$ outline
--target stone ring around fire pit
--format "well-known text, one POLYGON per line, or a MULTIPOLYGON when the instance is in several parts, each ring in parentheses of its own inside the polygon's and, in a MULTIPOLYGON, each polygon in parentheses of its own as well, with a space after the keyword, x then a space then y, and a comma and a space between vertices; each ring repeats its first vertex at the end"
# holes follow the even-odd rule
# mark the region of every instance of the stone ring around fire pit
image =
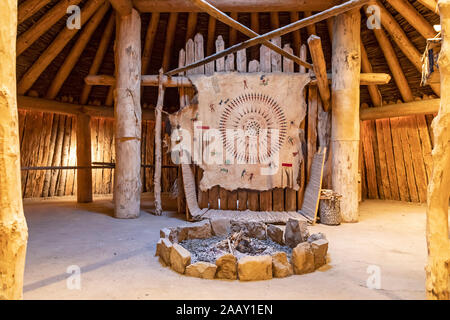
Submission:
POLYGON ((274 278, 281 278, 297 274, 309 273, 326 264, 328 242, 324 234, 320 233, 309 235, 306 221, 291 219, 283 226, 254 221, 244 221, 224 219, 213 219, 190 224, 173 228, 165 228, 160 231, 160 238, 156 247, 156 253, 162 265, 169 266, 178 273, 205 279, 223 279, 247 281, 258 280, 268 280, 274 278))

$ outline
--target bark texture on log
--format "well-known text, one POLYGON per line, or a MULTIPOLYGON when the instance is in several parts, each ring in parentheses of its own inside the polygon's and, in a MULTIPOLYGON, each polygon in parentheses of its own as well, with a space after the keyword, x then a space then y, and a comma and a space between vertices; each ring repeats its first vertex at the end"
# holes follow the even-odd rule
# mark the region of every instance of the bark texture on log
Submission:
POLYGON ((433 164, 432 176, 428 186, 427 207, 427 229, 428 261, 426 269, 426 291, 428 299, 449 299, 449 281, 450 245, 448 223, 448 211, 450 191, 450 89, 450 54, 450 0, 440 0, 438 3, 440 16, 442 37, 443 40, 439 60, 439 65, 442 90, 440 109, 437 116, 433 121, 432 125, 434 136, 434 147, 432 152, 433 164))
POLYGON ((22 205, 21 190, 20 156, 18 117, 16 94, 16 44, 17 22, 17 0, 2 0, 0 4, 0 51, 0 60, 3 66, 0 70, 0 300, 7 299, 22 299, 23 277, 28 233, 22 205))
POLYGON ((359 10, 353 10, 340 15, 335 18, 332 46, 332 68, 333 72, 332 85, 332 153, 333 160, 332 181, 333 189, 343 196, 341 200, 341 214, 344 222, 358 222, 358 161, 360 124, 359 120, 360 78, 360 15, 359 10))
POLYGON ((162 77, 163 73, 161 68, 160 73, 161 78, 159 86, 158 97, 157 105, 155 109, 155 116, 156 120, 155 125, 155 163, 154 184, 155 206, 155 215, 162 215, 161 189, 161 175, 162 153, 162 140, 161 136, 162 132, 162 113, 164 97, 164 88, 162 82, 162 77))
MULTIPOLYGON (((79 115, 77 119, 77 166, 91 166, 92 162, 91 149, 91 117, 87 115, 79 115)), ((77 174, 77 202, 81 203, 85 203, 92 202, 93 198, 92 173, 92 169, 78 169, 77 174)))
POLYGON ((138 12, 133 9, 131 14, 127 16, 117 17, 117 24, 116 57, 117 79, 115 93, 116 159, 115 182, 114 186, 115 218, 138 218, 140 211, 140 200, 142 183, 140 175, 141 169, 141 130, 142 114, 140 102, 141 80, 141 20, 138 12))

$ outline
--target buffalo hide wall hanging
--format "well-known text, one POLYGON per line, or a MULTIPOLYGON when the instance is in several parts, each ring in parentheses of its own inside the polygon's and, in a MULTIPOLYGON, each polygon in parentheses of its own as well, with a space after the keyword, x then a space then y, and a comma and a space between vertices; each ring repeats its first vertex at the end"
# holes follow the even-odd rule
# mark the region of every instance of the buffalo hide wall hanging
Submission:
POLYGON ((197 101, 170 117, 172 128, 172 154, 184 163, 196 163, 205 171, 199 187, 203 191, 217 185, 228 190, 243 188, 261 191, 270 189, 287 187, 299 190, 297 179, 300 165, 303 159, 301 142, 299 136, 299 127, 306 114, 306 105, 303 92, 306 84, 311 80, 307 74, 259 73, 244 74, 234 73, 217 73, 211 76, 201 75, 190 76, 190 79, 197 91, 197 101))

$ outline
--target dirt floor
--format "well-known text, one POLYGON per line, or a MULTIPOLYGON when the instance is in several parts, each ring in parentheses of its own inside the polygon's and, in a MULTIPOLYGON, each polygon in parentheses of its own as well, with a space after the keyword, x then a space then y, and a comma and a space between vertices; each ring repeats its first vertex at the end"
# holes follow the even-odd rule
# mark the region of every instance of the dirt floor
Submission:
POLYGON ((89 205, 78 205, 72 199, 26 201, 24 206, 29 229, 29 240, 25 272, 24 299, 424 299, 426 251, 425 232, 425 206, 391 201, 365 201, 361 204, 360 223, 344 224, 336 227, 319 225, 310 228, 311 232, 324 232, 330 241, 328 265, 310 274, 266 281, 244 283, 237 281, 204 280, 180 275, 167 268, 162 267, 154 255, 160 228, 174 226, 183 222, 183 217, 167 211, 159 218, 144 211, 151 207, 148 200, 144 201, 140 218, 132 220, 119 220, 111 217, 113 208, 111 200, 102 198, 89 205), (68 289, 67 283, 74 279, 67 271, 69 266, 81 267, 81 289, 68 289), (367 284, 368 278, 375 279, 379 269, 381 289, 368 289, 367 284))

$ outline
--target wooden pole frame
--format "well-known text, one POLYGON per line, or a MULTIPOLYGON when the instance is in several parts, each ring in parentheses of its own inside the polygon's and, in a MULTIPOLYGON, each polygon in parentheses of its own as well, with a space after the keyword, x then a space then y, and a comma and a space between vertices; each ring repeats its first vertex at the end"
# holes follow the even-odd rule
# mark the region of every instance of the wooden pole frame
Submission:
POLYGON ((428 252, 428 260, 426 268, 426 293, 428 299, 439 299, 446 300, 450 299, 450 283, 449 279, 450 267, 450 246, 448 220, 448 211, 450 192, 450 0, 439 0, 438 3, 441 24, 442 44, 439 59, 440 76, 442 89, 441 103, 437 117, 433 121, 434 147, 432 153, 433 164, 432 175, 428 186, 427 203, 427 224, 426 233, 428 252))
MULTIPOLYGON (((360 85, 380 85, 389 83, 391 79, 390 75, 385 73, 360 73, 360 85)), ((114 86, 116 80, 114 76, 108 75, 89 75, 85 77, 85 83, 92 86, 96 85, 107 86, 114 86)), ((162 77, 164 86, 167 87, 192 87, 192 84, 188 76, 167 76, 163 75, 162 77)), ((150 86, 155 87, 159 86, 159 75, 142 75, 141 80, 141 86, 150 86)), ((327 73, 326 75, 329 83, 331 81, 332 77, 331 73, 327 73)), ((309 84, 313 85, 317 85, 317 80, 313 79, 309 84)))
POLYGON ((360 136, 360 121, 359 117, 360 99, 360 72, 361 68, 360 41, 360 11, 356 9, 335 17, 332 44, 332 68, 333 72, 332 87, 332 130, 331 134, 332 162, 332 184, 333 190, 342 195, 340 207, 343 222, 359 222, 358 179, 358 167, 360 136))
POLYGON ((372 108, 365 108, 360 110, 360 120, 364 121, 367 120, 372 120, 415 115, 433 114, 438 112, 440 103, 440 99, 432 99, 428 100, 421 100, 403 103, 392 104, 392 105, 379 106, 372 108))
POLYGON ((308 17, 292 23, 280 28, 259 36, 247 40, 215 54, 209 56, 196 62, 180 68, 174 69, 165 73, 168 76, 177 74, 203 65, 207 63, 218 59, 227 56, 227 55, 252 46, 260 44, 271 39, 300 29, 327 19, 346 12, 353 9, 358 8, 372 1, 373 0, 351 0, 349 1, 308 17))
POLYGON ((21 299, 23 294, 23 279, 28 233, 26 221, 23 212, 21 184, 19 129, 16 95, 16 46, 17 24, 17 0, 1 0, 0 5, 0 51, 0 58, 2 65, 0 73, 0 196, 0 300, 11 299, 21 299))
POLYGON ((164 95, 165 91, 163 83, 163 68, 160 71, 160 77, 158 89, 158 99, 157 104, 155 110, 155 116, 156 120, 155 125, 155 162, 154 185, 154 194, 155 198, 154 202, 155 208, 155 215, 161 216, 162 212, 161 189, 161 177, 162 155, 162 143, 161 139, 162 129, 162 112, 164 100, 164 95))
POLYGON ((141 25, 140 15, 134 8, 129 16, 117 16, 116 29, 115 57, 117 74, 115 92, 115 136, 116 168, 114 174, 114 217, 119 218, 137 218, 140 214, 140 200, 142 187, 141 174, 141 148, 142 112, 140 95, 141 89, 141 25))
MULTIPOLYGON (((204 0, 191 0, 195 5, 202 9, 206 12, 211 16, 224 23, 228 25, 234 29, 250 37, 255 37, 259 36, 259 34, 234 19, 216 8, 206 1, 204 0)), ((304 67, 311 69, 312 65, 302 60, 298 57, 293 54, 287 52, 280 47, 276 45, 268 40, 261 43, 274 51, 304 67)))
POLYGON ((329 111, 331 103, 331 95, 329 87, 326 69, 326 64, 324 56, 321 42, 321 38, 313 34, 308 38, 307 42, 309 46, 310 52, 314 66, 314 72, 316 76, 317 80, 317 84, 319 91, 323 104, 323 108, 325 112, 329 111))

